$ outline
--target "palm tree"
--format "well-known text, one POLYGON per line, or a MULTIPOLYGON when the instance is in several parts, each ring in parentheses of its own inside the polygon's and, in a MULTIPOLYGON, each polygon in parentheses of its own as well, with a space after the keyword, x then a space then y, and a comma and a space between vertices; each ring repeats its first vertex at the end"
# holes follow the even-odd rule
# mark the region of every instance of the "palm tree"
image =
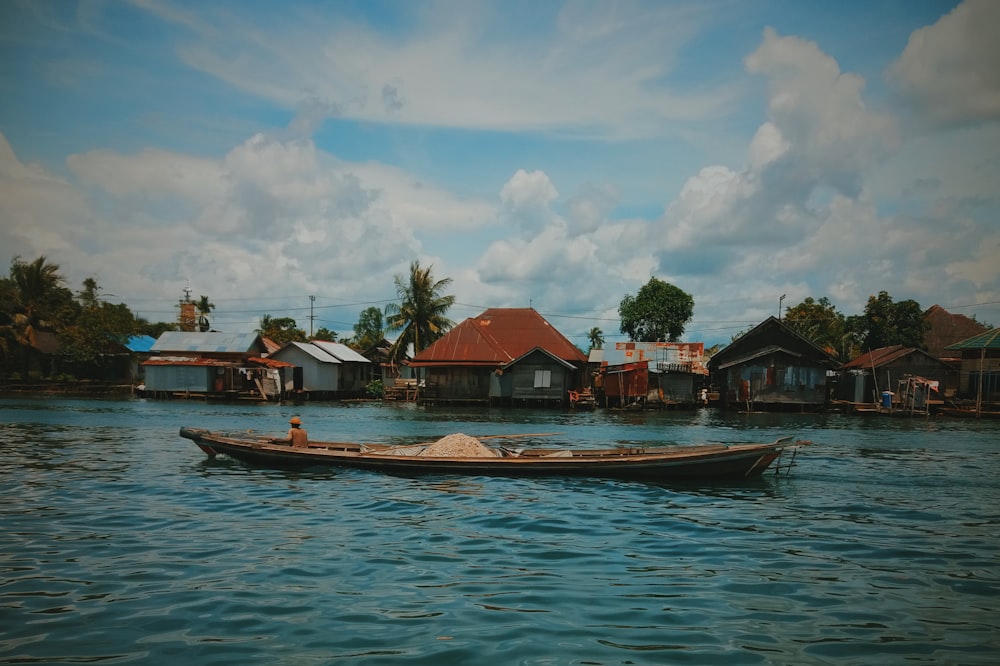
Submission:
POLYGON ((590 349, 603 349, 604 344, 605 342, 602 329, 595 327, 589 330, 587 335, 590 345, 590 349))
POLYGON ((208 332, 210 329, 210 323, 208 316, 215 307, 213 303, 209 302, 209 297, 202 295, 196 304, 196 308, 198 312, 198 327, 201 332, 208 332))
POLYGON ((11 264, 9 280, 5 288, 5 300, 9 299, 9 330, 16 344, 25 351, 25 377, 29 371, 32 351, 37 343, 38 333, 45 331, 55 331, 58 311, 72 302, 72 293, 63 285, 64 279, 59 273, 59 265, 47 263, 46 257, 41 256, 29 264, 16 256, 11 264))
POLYGON ((440 294, 452 281, 450 277, 434 282, 431 271, 432 267, 422 268, 416 259, 410 266, 410 273, 408 282, 400 275, 395 276, 395 284, 400 303, 391 303, 385 307, 387 330, 391 332, 402 331, 391 350, 390 355, 393 360, 399 360, 409 345, 413 346, 414 353, 418 353, 444 335, 455 324, 444 315, 454 302, 455 296, 444 296, 440 294))

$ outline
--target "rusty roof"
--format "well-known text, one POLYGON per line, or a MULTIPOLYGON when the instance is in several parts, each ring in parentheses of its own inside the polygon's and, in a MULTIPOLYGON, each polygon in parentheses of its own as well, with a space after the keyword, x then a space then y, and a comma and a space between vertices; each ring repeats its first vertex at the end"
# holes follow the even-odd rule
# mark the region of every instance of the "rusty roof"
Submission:
POLYGON ((876 349, 862 355, 842 365, 842 369, 878 367, 890 363, 911 353, 917 351, 916 348, 899 345, 894 345, 876 349))
POLYGON ((201 357, 157 356, 144 361, 141 365, 146 366, 191 366, 214 367, 240 367, 246 364, 271 368, 292 367, 295 365, 278 360, 260 357, 252 357, 242 360, 229 360, 201 357))
POLYGON ((930 326, 924 337, 924 344, 931 355, 939 357, 954 356, 945 352, 954 351, 949 346, 966 340, 986 331, 987 327, 964 315, 951 313, 938 305, 934 305, 926 311, 924 316, 930 326))
POLYGON ((448 365, 467 365, 490 366, 507 364, 538 347, 558 359, 574 363, 586 363, 585 355, 536 311, 532 308, 490 308, 477 316, 465 320, 456 326, 444 336, 413 357, 410 366, 448 365))

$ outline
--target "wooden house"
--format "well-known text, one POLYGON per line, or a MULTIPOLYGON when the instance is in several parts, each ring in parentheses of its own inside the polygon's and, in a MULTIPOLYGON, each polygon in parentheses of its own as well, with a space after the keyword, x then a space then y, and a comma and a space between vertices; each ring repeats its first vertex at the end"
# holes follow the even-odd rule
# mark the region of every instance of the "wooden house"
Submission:
POLYGON ((279 399, 282 392, 282 373, 291 366, 265 357, 266 348, 260 336, 254 333, 233 334, 217 332, 168 331, 161 334, 149 351, 150 357, 142 363, 146 381, 136 390, 142 395, 153 397, 198 397, 218 399, 279 399))
POLYGON ((362 397, 369 379, 369 368, 372 362, 345 344, 318 340, 307 342, 289 342, 269 357, 293 365, 291 376, 285 378, 284 390, 306 399, 328 399, 362 397))
POLYGON ((595 381, 597 399, 601 404, 623 407, 634 405, 657 408, 680 406, 691 407, 697 404, 697 394, 704 384, 708 374, 704 364, 704 345, 700 342, 620 342, 605 350, 592 350, 589 360, 592 364, 597 362, 598 369, 595 381))
POLYGON ((948 351, 960 354, 960 366, 957 397, 976 403, 978 412, 982 410, 984 404, 989 405, 989 411, 997 411, 997 407, 1000 402, 1000 328, 989 330, 949 346, 948 351))
POLYGON ((462 322, 433 344, 413 356, 409 365, 421 374, 422 387, 417 401, 428 403, 476 403, 522 405, 563 405, 567 403, 568 391, 579 388, 587 357, 532 308, 493 308, 462 322))
POLYGON ((920 349, 898 345, 893 345, 868 352, 844 364, 838 371, 835 399, 849 405, 877 404, 885 408, 898 407, 905 402, 911 402, 915 391, 920 394, 920 411, 925 411, 933 405, 943 404, 944 397, 953 395, 957 387, 957 372, 945 362, 920 349), (888 402, 884 396, 887 391, 890 395, 888 402))
POLYGON ((714 385, 719 388, 721 406, 747 409, 780 410, 785 409, 814 410, 823 408, 828 401, 828 375, 839 365, 832 355, 772 316, 718 352, 708 361, 707 366, 714 385))

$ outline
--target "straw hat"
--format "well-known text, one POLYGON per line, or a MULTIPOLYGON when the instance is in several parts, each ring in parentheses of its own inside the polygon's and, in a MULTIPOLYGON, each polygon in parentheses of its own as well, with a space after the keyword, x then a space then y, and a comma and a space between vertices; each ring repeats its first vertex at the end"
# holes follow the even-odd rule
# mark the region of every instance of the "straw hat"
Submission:
POLYGON ((301 425, 302 421, 301 420, 298 416, 295 416, 290 419, 289 423, 293 425, 301 425))

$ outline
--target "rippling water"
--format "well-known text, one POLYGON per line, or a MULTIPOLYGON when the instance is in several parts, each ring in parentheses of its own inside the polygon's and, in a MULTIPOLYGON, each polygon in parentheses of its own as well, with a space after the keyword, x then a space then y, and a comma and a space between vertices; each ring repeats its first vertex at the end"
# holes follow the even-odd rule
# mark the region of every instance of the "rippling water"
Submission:
POLYGON ((187 401, 0 399, 0 663, 23 663, 380 664, 993 664, 1000 661, 1000 422, 906 418, 698 413, 566 413, 553 411, 420 409, 410 405, 210 405, 187 401), (211 460, 177 432, 180 426, 283 432, 290 415, 301 414, 313 438, 374 442, 412 441, 449 434, 560 433, 536 439, 559 446, 770 440, 787 433, 813 440, 789 475, 738 483, 665 484, 567 478, 405 477, 338 469, 271 470, 224 459, 211 460))

